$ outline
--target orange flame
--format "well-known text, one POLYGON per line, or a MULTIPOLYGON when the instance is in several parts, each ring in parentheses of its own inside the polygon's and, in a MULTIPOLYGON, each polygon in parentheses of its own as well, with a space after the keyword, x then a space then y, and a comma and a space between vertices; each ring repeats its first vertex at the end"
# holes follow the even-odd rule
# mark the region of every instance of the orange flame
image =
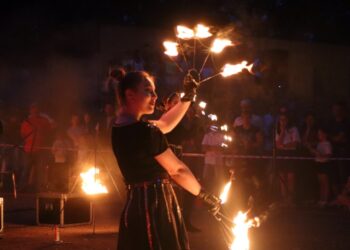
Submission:
POLYGON ((209 31, 209 27, 207 27, 201 24, 198 24, 195 29, 195 37, 198 38, 207 38, 212 36, 212 35, 209 31))
POLYGON ((237 215, 233 220, 234 225, 235 225, 233 229, 232 227, 232 232, 234 236, 234 240, 230 246, 230 250, 249 250, 250 246, 250 240, 249 242, 248 232, 251 227, 258 227, 260 222, 258 218, 247 220, 247 213, 242 213, 244 212, 239 211, 237 215))
POLYGON ((225 64, 221 73, 221 74, 223 77, 227 77, 232 75, 237 74, 243 71, 243 69, 247 69, 250 73, 252 70, 253 64, 249 65, 247 65, 247 61, 242 61, 241 63, 233 65, 231 64, 225 64))
POLYGON ((224 39, 216 38, 213 43, 211 48, 210 51, 216 53, 221 53, 225 47, 230 46, 234 45, 233 44, 232 41, 228 40, 229 39, 224 39))
POLYGON ((85 172, 81 173, 80 175, 82 179, 83 183, 82 184, 82 188, 85 193, 89 195, 99 194, 104 193, 108 193, 108 192, 107 188, 103 185, 102 185, 100 180, 97 178, 99 174, 100 171, 99 168, 91 167, 90 169, 85 172))
POLYGON ((166 51, 164 53, 169 56, 171 57, 176 56, 178 55, 178 51, 177 49, 178 43, 173 42, 169 41, 164 41, 163 44, 164 48, 165 46, 166 51))
POLYGON ((180 25, 178 25, 177 28, 177 35, 176 35, 178 38, 186 40, 186 39, 190 39, 194 38, 194 34, 195 35, 193 30, 184 26, 180 25))
POLYGON ((221 204, 223 204, 227 202, 229 190, 230 190, 232 183, 230 180, 225 186, 223 190, 220 195, 221 204))

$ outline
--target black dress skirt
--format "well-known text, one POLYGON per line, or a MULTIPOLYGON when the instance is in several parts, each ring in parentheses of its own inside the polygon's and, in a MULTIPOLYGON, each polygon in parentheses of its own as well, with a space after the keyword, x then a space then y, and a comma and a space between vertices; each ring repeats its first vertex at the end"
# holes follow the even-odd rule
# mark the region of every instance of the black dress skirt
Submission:
POLYGON ((164 152, 169 147, 165 137, 158 128, 146 122, 138 122, 124 126, 114 126, 112 130, 112 146, 120 168, 128 188, 128 197, 120 220, 119 229, 118 250, 184 250, 189 249, 189 246, 187 234, 178 202, 167 173, 157 162, 154 157, 164 152))

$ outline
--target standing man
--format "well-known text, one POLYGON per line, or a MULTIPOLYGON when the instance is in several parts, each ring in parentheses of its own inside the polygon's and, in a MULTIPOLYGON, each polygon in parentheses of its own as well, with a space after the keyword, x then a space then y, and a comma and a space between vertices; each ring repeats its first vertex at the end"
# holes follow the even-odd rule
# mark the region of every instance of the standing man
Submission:
POLYGON ((21 125, 20 131, 24 142, 24 148, 26 163, 22 172, 21 181, 22 188, 28 186, 33 188, 37 191, 41 191, 44 190, 46 184, 47 178, 46 174, 47 158, 49 154, 43 147, 48 147, 50 144, 50 134, 53 128, 53 124, 46 116, 41 114, 39 108, 37 104, 31 104, 30 106, 28 118, 23 121, 21 125))

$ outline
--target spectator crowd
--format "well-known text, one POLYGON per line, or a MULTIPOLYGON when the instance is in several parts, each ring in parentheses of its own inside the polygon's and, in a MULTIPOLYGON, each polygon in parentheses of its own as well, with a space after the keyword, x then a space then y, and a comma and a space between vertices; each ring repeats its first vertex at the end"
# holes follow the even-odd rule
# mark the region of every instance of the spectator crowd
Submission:
MULTIPOLYGON (((338 205, 350 208, 349 190, 350 182, 350 170, 347 159, 340 159, 349 157, 350 134, 347 107, 345 102, 335 102, 330 109, 332 115, 325 120, 319 118, 319 114, 309 111, 300 116, 304 110, 296 110, 294 105, 281 105, 272 112, 270 108, 257 113, 252 99, 243 99, 240 103, 240 114, 227 120, 227 131, 222 131, 218 121, 203 115, 198 103, 194 103, 174 132, 168 135, 169 142, 175 145, 174 150, 180 149, 185 153, 196 153, 203 154, 203 158, 192 157, 184 155, 185 160, 197 176, 213 192, 218 193, 222 185, 228 178, 231 169, 237 182, 242 182, 242 200, 244 204, 250 195, 263 197, 273 181, 279 183, 278 198, 285 206, 292 206, 299 202, 314 203, 321 207, 328 205, 338 205), (226 143, 227 136, 232 138, 226 143)), ((8 109, 1 112, 1 174, 8 172, 15 173, 20 191, 27 192, 55 191, 68 192, 73 176, 78 176, 83 166, 92 162, 95 154, 102 150, 109 150, 110 131, 117 114, 118 103, 115 97, 118 83, 125 70, 144 70, 148 65, 137 52, 133 59, 125 59, 120 66, 111 66, 101 89, 103 108, 102 112, 71 110, 67 110, 66 122, 59 122, 45 112, 38 102, 30 104, 27 113, 23 117, 18 110, 8 109)), ((179 94, 173 94, 159 102, 155 116, 170 109, 179 98, 179 94)), ((167 81, 175 84, 161 91, 177 90, 176 75, 170 67, 164 77, 167 81)), ((158 74, 156 79, 162 79, 158 74)))

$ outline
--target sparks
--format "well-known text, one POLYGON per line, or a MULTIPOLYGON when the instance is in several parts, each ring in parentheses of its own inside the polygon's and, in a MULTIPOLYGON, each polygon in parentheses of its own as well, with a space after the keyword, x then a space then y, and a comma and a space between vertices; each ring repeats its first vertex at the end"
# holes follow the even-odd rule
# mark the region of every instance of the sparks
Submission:
POLYGON ((209 31, 209 27, 207 27, 201 24, 198 24, 195 29, 195 37, 198 38, 207 38, 212 36, 212 35, 209 31))
POLYGON ((213 43, 212 47, 211 47, 210 51, 214 53, 221 53, 224 49, 224 48, 228 46, 232 46, 233 45, 232 41, 228 40, 229 39, 224 39, 216 38, 213 43))
POLYGON ((184 26, 180 25, 178 25, 177 28, 177 35, 176 35, 178 38, 186 40, 194 38, 194 34, 195 35, 193 30, 184 26))
POLYGON ((253 65, 253 64, 247 66, 247 61, 242 61, 241 63, 233 65, 231 64, 225 64, 221 73, 221 74, 223 77, 227 77, 241 72, 244 70, 242 69, 246 69, 250 72, 251 72, 253 65))
POLYGON ((165 46, 166 51, 164 53, 169 56, 172 57, 174 57, 178 55, 178 48, 177 50, 178 43, 173 42, 169 41, 164 41, 163 44, 164 48, 165 46))
POLYGON ((83 183, 82 184, 82 188, 85 193, 89 195, 99 194, 104 193, 108 193, 108 192, 107 188, 103 185, 102 185, 101 181, 97 178, 99 174, 100 171, 99 168, 91 167, 90 169, 85 172, 81 173, 80 175, 82 179, 83 183))

